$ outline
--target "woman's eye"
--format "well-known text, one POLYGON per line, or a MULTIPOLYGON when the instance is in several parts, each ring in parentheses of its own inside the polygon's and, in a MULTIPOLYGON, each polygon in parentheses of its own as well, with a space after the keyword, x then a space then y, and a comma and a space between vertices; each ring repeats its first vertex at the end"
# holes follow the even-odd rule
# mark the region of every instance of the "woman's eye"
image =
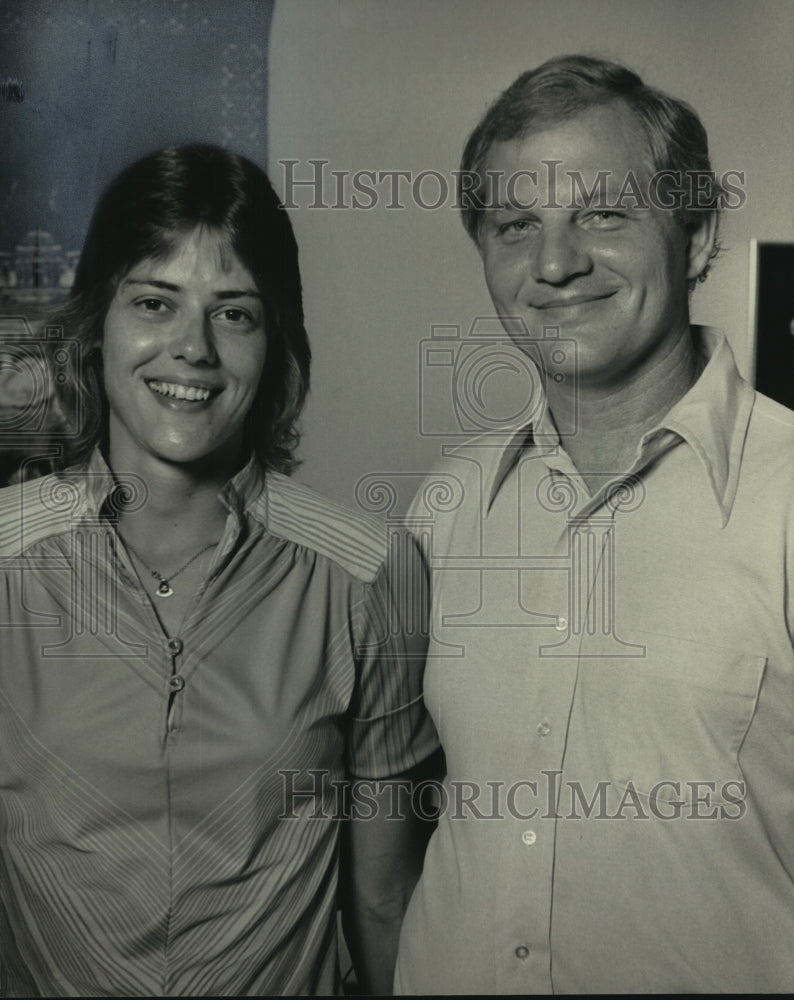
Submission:
POLYGON ((156 314, 164 312, 167 308, 165 303, 158 299, 154 298, 145 298, 136 301, 135 306, 145 312, 156 314))
POLYGON ((231 307, 226 307, 214 314, 214 319, 229 326, 242 327, 251 327, 255 325, 255 318, 249 311, 238 307, 231 307))

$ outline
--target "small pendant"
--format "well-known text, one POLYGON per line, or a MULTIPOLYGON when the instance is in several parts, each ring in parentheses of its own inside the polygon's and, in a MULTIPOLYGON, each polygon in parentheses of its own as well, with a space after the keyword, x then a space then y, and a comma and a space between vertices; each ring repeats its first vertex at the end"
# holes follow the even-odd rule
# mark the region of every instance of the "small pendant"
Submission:
POLYGON ((156 596, 163 597, 169 597, 173 595, 173 591, 169 584, 168 580, 163 578, 160 583, 156 591, 156 596))

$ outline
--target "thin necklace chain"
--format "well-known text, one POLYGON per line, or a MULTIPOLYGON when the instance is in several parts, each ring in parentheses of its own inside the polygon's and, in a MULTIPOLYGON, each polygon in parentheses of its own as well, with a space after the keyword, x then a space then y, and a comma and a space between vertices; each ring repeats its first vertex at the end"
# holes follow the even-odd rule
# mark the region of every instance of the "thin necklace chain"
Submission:
POLYGON ((119 532, 119 536, 121 537, 124 544, 159 583, 156 593, 158 596, 165 597, 173 596, 173 591, 169 583, 186 569, 205 552, 219 543, 211 542, 204 546, 198 551, 186 562, 178 569, 167 575, 163 575, 157 570, 150 567, 137 551, 119 532))

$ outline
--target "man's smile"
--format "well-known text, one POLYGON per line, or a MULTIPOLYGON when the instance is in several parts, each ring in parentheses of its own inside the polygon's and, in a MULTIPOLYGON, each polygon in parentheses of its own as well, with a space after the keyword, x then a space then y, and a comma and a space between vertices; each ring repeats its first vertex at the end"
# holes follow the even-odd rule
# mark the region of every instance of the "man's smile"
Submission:
POLYGON ((610 298, 617 293, 614 291, 603 293, 592 293, 569 295, 560 295, 552 298, 544 299, 539 299, 530 303, 531 308, 541 310, 564 309, 600 301, 610 298))

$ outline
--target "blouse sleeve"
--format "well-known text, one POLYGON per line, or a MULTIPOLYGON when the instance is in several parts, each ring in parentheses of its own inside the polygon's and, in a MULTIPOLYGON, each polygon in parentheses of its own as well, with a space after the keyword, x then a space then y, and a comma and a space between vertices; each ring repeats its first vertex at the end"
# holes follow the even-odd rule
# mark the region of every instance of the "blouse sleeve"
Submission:
POLYGON ((356 639, 356 685, 351 703, 347 750, 348 772, 354 777, 375 779, 396 776, 421 762, 439 747, 438 735, 423 701, 423 679, 429 632, 429 583, 426 565, 410 532, 401 530, 391 532, 388 555, 373 581, 366 586, 355 615, 354 632, 356 639))

